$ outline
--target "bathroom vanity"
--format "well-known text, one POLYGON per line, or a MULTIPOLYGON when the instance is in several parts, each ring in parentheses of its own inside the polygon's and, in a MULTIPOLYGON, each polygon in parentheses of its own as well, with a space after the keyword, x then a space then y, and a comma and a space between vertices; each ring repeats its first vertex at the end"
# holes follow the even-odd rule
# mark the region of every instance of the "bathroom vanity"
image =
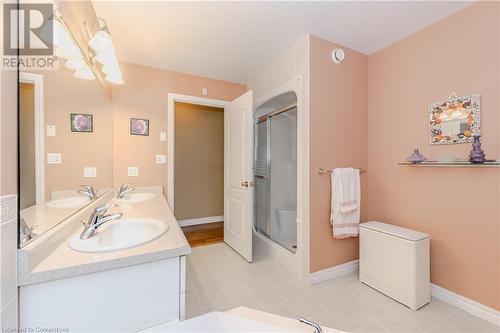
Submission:
POLYGON ((139 189, 119 200, 115 198, 114 191, 110 191, 84 209, 19 250, 18 278, 20 289, 20 327, 58 328, 73 331, 135 331, 174 320, 182 320, 184 315, 185 269, 185 255, 190 254, 190 248, 162 193, 160 188, 139 189), (110 206, 108 213, 119 212, 124 213, 121 218, 101 226, 97 234, 85 241, 81 241, 79 236, 83 229, 81 221, 86 221, 94 210, 106 203, 110 206))

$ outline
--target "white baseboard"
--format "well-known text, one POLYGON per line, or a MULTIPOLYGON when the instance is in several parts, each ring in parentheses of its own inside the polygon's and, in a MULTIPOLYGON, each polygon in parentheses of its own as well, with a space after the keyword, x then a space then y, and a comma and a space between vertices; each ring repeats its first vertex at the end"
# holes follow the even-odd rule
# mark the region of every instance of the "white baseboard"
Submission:
MULTIPOLYGON (((431 283, 431 294, 432 296, 458 308, 482 319, 495 325, 500 326, 500 311, 491 308, 465 297, 431 283)), ((359 267, 359 260, 356 260, 309 274, 309 283, 314 284, 352 273, 357 271, 359 267)))
POLYGON ((452 305, 469 313, 478 317, 495 325, 500 326, 500 311, 491 308, 470 299, 460 295, 441 287, 431 283, 431 294, 432 296, 452 305))
POLYGON ((359 260, 356 260, 349 262, 329 268, 309 274, 309 283, 314 284, 329 280, 338 277, 352 273, 357 272, 359 267, 359 260))
POLYGON ((182 227, 186 226, 190 226, 202 224, 214 223, 218 222, 222 222, 224 221, 224 217, 223 215, 221 216, 215 216, 207 217, 192 219, 182 220, 178 221, 179 225, 182 227))

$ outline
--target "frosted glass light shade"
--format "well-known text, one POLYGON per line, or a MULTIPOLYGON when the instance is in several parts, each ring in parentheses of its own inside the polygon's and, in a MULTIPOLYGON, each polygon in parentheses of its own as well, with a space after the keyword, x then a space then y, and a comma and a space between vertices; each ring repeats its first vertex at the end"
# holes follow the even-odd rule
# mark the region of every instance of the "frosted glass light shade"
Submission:
POLYGON ((62 23, 56 20, 52 20, 48 22, 48 24, 52 23, 53 31, 53 45, 58 46, 69 46, 73 45, 73 41, 71 37, 66 29, 62 23))
POLYGON ((82 59, 82 56, 78 48, 73 44, 67 46, 63 45, 64 46, 59 46, 55 51, 55 53, 58 57, 69 60, 77 60, 82 59))
POLYGON ((74 76, 81 79, 88 80, 93 80, 95 79, 95 75, 90 68, 89 69, 88 66, 86 68, 80 69, 76 71, 75 70, 74 76))
POLYGON ((67 60, 65 63, 65 67, 70 68, 68 69, 76 70, 81 69, 87 66, 84 60, 82 59, 78 59, 76 60, 67 60))
POLYGON ((117 63, 117 59, 115 54, 107 53, 98 53, 95 58, 96 60, 97 61, 103 65, 117 63))
POLYGON ((103 30, 100 30, 93 36, 89 42, 89 46, 98 53, 102 52, 109 53, 114 53, 114 48, 113 43, 111 37, 109 33, 103 30))
POLYGON ((122 74, 118 64, 116 63, 112 63, 114 64, 107 64, 102 67, 102 72, 109 75, 119 75, 121 76, 122 74))
POLYGON ((105 80, 111 83, 120 85, 124 84, 123 78, 121 75, 113 74, 108 74, 110 75, 106 75, 105 80))

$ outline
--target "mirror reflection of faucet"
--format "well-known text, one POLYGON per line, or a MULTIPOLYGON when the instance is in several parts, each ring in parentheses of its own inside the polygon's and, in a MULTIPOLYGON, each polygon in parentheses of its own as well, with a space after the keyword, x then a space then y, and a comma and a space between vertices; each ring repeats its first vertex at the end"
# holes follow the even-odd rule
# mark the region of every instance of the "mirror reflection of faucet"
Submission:
POLYGON ((24 243, 28 241, 37 236, 39 235, 35 233, 32 231, 38 226, 36 225, 35 225, 31 227, 27 225, 24 219, 25 218, 21 218, 20 223, 20 233, 21 243, 24 243))
POLYGON ((118 199, 122 199, 126 193, 128 193, 135 190, 135 186, 134 188, 133 185, 129 183, 127 183, 122 185, 121 185, 117 192, 116 198, 118 199))
POLYGON ((88 185, 80 185, 80 189, 77 190, 78 193, 86 195, 91 201, 97 198, 97 194, 95 190, 92 186, 88 185))
POLYGON ((88 239, 95 235, 99 227, 107 222, 121 218, 124 215, 121 212, 105 215, 107 210, 109 206, 105 205, 106 206, 97 207, 90 216, 88 221, 84 225, 84 229, 81 234, 79 238, 83 240, 88 239))

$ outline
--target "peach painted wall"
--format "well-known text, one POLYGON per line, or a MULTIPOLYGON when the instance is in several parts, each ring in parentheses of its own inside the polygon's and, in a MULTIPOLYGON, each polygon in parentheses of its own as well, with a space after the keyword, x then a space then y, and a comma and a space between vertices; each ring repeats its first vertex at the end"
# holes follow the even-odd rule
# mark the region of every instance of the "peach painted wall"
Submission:
POLYGON ((52 191, 67 190, 76 190, 80 184, 88 184, 93 186, 97 189, 108 188, 112 186, 113 157, 112 148, 113 115, 111 100, 97 80, 89 81, 79 79, 73 76, 73 72, 60 63, 59 70, 39 72, 43 75, 44 95, 44 125, 56 125, 56 136, 48 137, 44 132, 45 148, 45 153, 62 153, 62 164, 47 164, 45 159, 45 200, 50 200, 52 191), (81 133, 71 132, 70 119, 70 113, 84 113, 93 115, 93 133, 81 133), (97 178, 83 178, 83 167, 97 167, 97 178))
MULTIPOLYGON (((310 42, 310 196, 310 271, 314 272, 354 260, 358 258, 358 238, 335 240, 332 235, 332 228, 329 221, 330 203, 330 181, 329 176, 317 174, 318 168, 354 167, 367 169, 367 68, 368 60, 367 56, 344 47, 345 60, 341 65, 334 64, 331 58, 331 52, 340 45, 312 36, 310 42)), ((368 173, 361 175, 362 194, 361 220, 364 221, 366 216, 366 185, 368 173)))
POLYGON ((429 145, 427 109, 432 102, 446 99, 454 91, 460 96, 473 93, 481 93, 481 102, 483 146, 488 158, 500 158, 500 86, 499 82, 500 4, 495 2, 482 2, 471 6, 369 57, 368 92, 368 218, 423 231, 431 235, 431 282, 500 311, 500 247, 500 219, 499 215, 500 197, 500 173, 498 169, 440 168, 419 168, 401 167, 396 164, 408 157, 414 146, 418 146, 423 154, 432 159, 447 158, 467 159, 471 144, 436 146, 429 145))
POLYGON ((167 164, 155 164, 156 154, 167 154, 167 143, 160 141, 160 131, 167 131, 167 101, 168 93, 174 93, 202 97, 202 88, 208 88, 208 98, 224 100, 232 100, 241 95, 247 90, 245 85, 212 79, 128 63, 120 63, 126 84, 120 87, 116 86, 112 90, 114 135, 113 146, 114 168, 113 172, 114 186, 119 186, 123 183, 130 182, 137 186, 147 186, 162 185, 166 195, 167 177, 167 164), (149 136, 130 136, 130 117, 139 118, 145 118, 150 120, 150 131, 149 136), (130 165, 139 167, 139 177, 127 177, 127 169, 130 165))

